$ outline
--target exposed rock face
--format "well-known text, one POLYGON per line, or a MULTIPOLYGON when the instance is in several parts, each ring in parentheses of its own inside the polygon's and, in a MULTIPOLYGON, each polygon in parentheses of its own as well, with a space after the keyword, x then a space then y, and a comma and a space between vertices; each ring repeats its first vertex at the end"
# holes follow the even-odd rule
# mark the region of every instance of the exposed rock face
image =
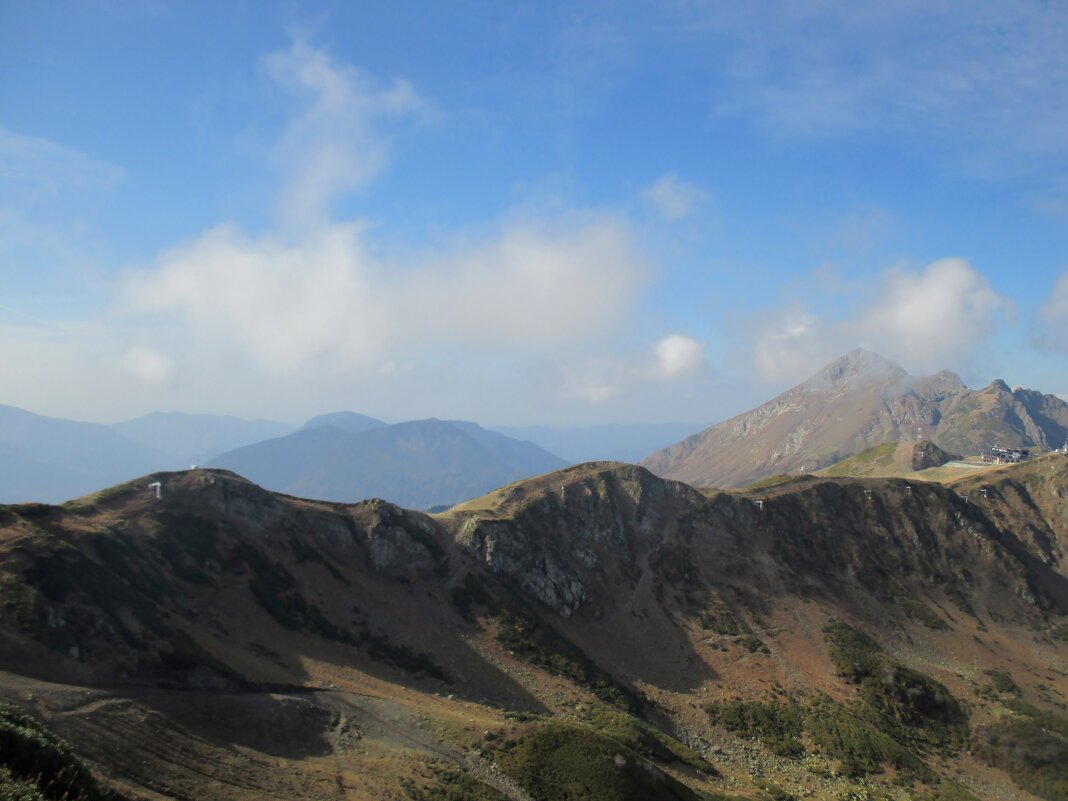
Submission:
POLYGON ((729 487, 742 486, 776 474, 797 473, 803 467, 812 472, 879 444, 928 438, 950 453, 973 454, 993 445, 1047 449, 1061 446, 1068 431, 1068 404, 1056 397, 1022 389, 1012 391, 999 379, 983 390, 969 390, 958 376, 946 370, 928 377, 912 377, 895 363, 859 348, 834 361, 810 379, 756 409, 709 428, 673 446, 653 454, 641 463, 657 474, 699 486, 729 487))
POLYGON ((948 462, 959 458, 959 456, 947 452, 932 442, 925 440, 921 440, 911 444, 909 468, 914 471, 919 471, 944 465, 948 462))
POLYGON ((607 574, 622 570, 621 561, 633 561, 638 552, 655 548, 663 533, 661 525, 674 508, 700 501, 701 496, 685 485, 662 481, 640 468, 605 463, 603 469, 578 481, 569 480, 568 471, 552 475, 561 477, 559 487, 548 486, 513 509, 509 520, 486 519, 475 514, 466 518, 455 534, 459 545, 495 572, 518 580, 529 593, 561 615, 568 618, 590 597, 590 585, 602 582, 607 574))

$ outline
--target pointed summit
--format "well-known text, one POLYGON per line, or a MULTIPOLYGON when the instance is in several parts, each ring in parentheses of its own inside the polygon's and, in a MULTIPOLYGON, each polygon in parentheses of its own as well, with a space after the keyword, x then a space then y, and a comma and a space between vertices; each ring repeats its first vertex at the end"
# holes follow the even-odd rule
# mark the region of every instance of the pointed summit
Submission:
POLYGON ((684 481, 696 486, 739 487, 778 474, 815 471, 872 448, 894 442, 913 442, 919 437, 932 440, 945 451, 966 455, 978 453, 995 441, 1011 447, 1057 448, 1068 436, 1068 404, 1058 398, 1023 389, 1012 392, 999 378, 982 390, 969 390, 957 375, 947 370, 925 377, 913 377, 894 362, 860 347, 836 359, 808 380, 751 411, 711 427, 646 458, 642 464, 661 477, 684 481))
POLYGON ((858 386, 879 383, 893 383, 908 377, 908 373, 896 363, 874 352, 861 348, 855 348, 827 365, 798 388, 810 391, 826 391, 832 389, 838 389, 845 385, 858 386))
POLYGON ((1000 391, 1007 394, 1011 394, 1011 389, 1005 381, 999 378, 992 381, 985 391, 999 390, 1000 391))

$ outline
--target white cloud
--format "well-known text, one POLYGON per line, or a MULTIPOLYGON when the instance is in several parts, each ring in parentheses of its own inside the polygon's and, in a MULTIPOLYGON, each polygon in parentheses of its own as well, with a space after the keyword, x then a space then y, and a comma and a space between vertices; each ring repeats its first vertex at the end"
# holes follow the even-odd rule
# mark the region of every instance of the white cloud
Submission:
POLYGON ((565 365, 563 370, 562 393, 565 397, 574 398, 596 405, 615 399, 644 385, 648 386, 666 381, 676 381, 699 374, 704 361, 704 345, 686 334, 676 333, 661 338, 647 351, 634 358, 606 358, 565 365))
POLYGON ((146 346, 133 346, 126 350, 121 361, 123 369, 144 381, 154 383, 165 383, 170 380, 174 372, 173 362, 167 355, 154 348, 146 346))
POLYGON ((366 187, 388 164, 389 142, 378 128, 388 118, 424 116, 430 108, 408 81, 398 79, 387 85, 381 85, 369 75, 351 66, 336 64, 324 50, 296 41, 289 49, 268 54, 263 61, 267 74, 279 84, 295 92, 308 101, 303 111, 290 122, 274 150, 274 162, 286 181, 281 196, 282 213, 287 221, 300 224, 320 222, 326 218, 330 204, 337 197, 366 187))
POLYGON ((773 315, 766 321, 754 344, 754 362, 759 374, 767 380, 776 382, 803 378, 828 360, 830 346, 815 316, 799 311, 790 311, 773 315))
POLYGON ((945 360, 962 354, 989 336, 998 323, 998 317, 1005 307, 1005 301, 993 291, 983 276, 964 259, 946 259, 933 263, 919 273, 892 269, 886 276, 879 296, 854 323, 860 338, 909 364, 922 366, 926 369, 938 369, 945 360))
POLYGON ((665 220, 674 221, 684 218, 694 211, 699 204, 707 198, 707 192, 695 184, 687 183, 675 174, 665 174, 642 192, 643 199, 652 205, 665 220))
POLYGON ((896 268, 886 271, 874 292, 847 318, 821 319, 807 311, 794 309, 766 320, 754 346, 755 365, 765 379, 778 382, 803 379, 832 359, 856 346, 863 346, 895 360, 912 372, 928 372, 950 367, 953 362, 966 357, 995 332, 1008 308, 1007 302, 992 289, 984 277, 964 259, 939 260, 918 271, 896 268))
POLYGON ((565 368, 561 389, 561 394, 564 398, 580 400, 594 406, 603 404, 622 396, 629 379, 624 373, 622 366, 617 363, 606 365, 598 365, 570 366, 565 368))
POLYGON ((368 253, 360 224, 333 225, 315 229, 293 244, 270 236, 252 240, 233 227, 217 227, 194 242, 163 255, 155 267, 130 275, 125 294, 130 310, 145 315, 170 314, 186 328, 191 342, 242 351, 268 371, 287 373, 319 370, 371 370, 402 362, 418 349, 455 346, 514 354, 566 350, 606 333, 623 320, 645 277, 646 267, 633 245, 625 222, 608 218, 586 218, 570 224, 518 223, 504 226, 491 240, 456 248, 447 254, 405 269, 384 262, 368 253))
POLYGON ((660 339, 653 348, 656 361, 655 374, 659 377, 665 379, 672 379, 695 372, 701 365, 703 361, 703 346, 696 340, 684 334, 673 334, 660 339))
MULTIPOLYGON (((490 362, 521 371, 552 364, 542 375, 559 375, 563 365, 578 365, 624 323, 650 272, 633 239, 628 221, 620 217, 564 209, 519 211, 475 235, 444 237, 433 249, 398 263, 371 241, 367 222, 332 220, 330 205, 343 194, 365 188, 388 164, 390 119, 426 116, 429 106, 409 83, 399 80, 387 85, 348 65, 335 63, 328 54, 299 41, 263 60, 270 78, 299 93, 306 102, 282 134, 273 155, 283 180, 278 193, 283 212, 281 230, 254 235, 226 223, 160 255, 152 265, 128 273, 122 287, 123 311, 133 319, 139 342, 165 337, 174 346, 169 353, 185 380, 200 380, 208 372, 262 386, 295 379, 339 393, 356 387, 365 396, 383 386, 419 387, 449 364, 449 379, 462 385, 490 362)), ((614 393, 614 379, 575 390, 586 399, 606 399, 614 393)), ((150 360, 130 356, 130 368, 152 373, 150 360)))

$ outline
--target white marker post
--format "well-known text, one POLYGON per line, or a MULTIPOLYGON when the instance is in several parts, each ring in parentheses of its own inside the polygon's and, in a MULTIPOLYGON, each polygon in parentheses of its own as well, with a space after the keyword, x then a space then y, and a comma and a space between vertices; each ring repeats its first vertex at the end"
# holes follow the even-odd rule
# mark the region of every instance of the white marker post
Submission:
POLYGON ((160 481, 152 482, 148 486, 149 489, 155 489, 157 499, 161 499, 161 491, 162 485, 160 481))

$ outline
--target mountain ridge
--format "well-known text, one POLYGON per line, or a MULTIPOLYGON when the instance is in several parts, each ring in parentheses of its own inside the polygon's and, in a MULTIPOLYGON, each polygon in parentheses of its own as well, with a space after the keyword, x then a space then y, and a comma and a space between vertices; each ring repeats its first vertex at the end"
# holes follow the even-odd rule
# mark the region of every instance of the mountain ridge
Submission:
POLYGON ((493 487, 564 466, 564 461, 531 443, 515 440, 465 421, 421 420, 349 430, 332 424, 328 416, 312 427, 306 427, 290 435, 241 448, 211 460, 209 466, 232 469, 269 488, 290 494, 335 501, 352 501, 378 496, 414 508, 447 506, 481 494, 493 487))
POLYGON ((754 492, 703 492, 632 465, 593 462, 510 484, 443 514, 427 515, 377 500, 340 504, 275 495, 228 471, 208 469, 153 474, 61 506, 0 506, 0 683, 0 698, 17 700, 78 741, 121 787, 173 797, 251 798, 271 787, 289 797, 404 798, 402 779, 441 792, 459 771, 478 787, 488 781, 509 799, 597 798, 592 789, 569 796, 549 776, 605 788, 621 774, 614 764, 647 764, 659 787, 634 796, 637 774, 607 797, 692 799, 697 792, 761 794, 771 781, 785 793, 837 799, 864 788, 901 801, 956 787, 957 798, 1031 797, 1012 780, 1040 789, 1056 765, 1028 773, 1013 755, 1068 747, 1055 729, 1024 745, 1012 729, 1053 715, 1068 696, 1068 646, 1068 582, 1063 561, 1068 543, 1068 456, 1054 455, 943 486, 890 479, 799 478, 754 492), (730 710, 757 710, 767 715, 801 715, 792 757, 730 710), (865 757, 836 751, 826 727, 869 743, 865 757), (161 499, 146 485, 161 482, 161 499))
POLYGON ((715 425, 643 459, 641 463, 658 474, 702 486, 740 486, 778 474, 820 469, 874 446, 893 441, 925 439, 952 453, 974 454, 994 445, 1049 450, 1060 446, 1068 434, 1068 404, 1057 397, 1023 389, 1011 390, 999 378, 981 390, 969 390, 957 375, 947 370, 928 376, 912 376, 890 360, 859 348, 833 361, 806 381, 751 410, 715 425))

